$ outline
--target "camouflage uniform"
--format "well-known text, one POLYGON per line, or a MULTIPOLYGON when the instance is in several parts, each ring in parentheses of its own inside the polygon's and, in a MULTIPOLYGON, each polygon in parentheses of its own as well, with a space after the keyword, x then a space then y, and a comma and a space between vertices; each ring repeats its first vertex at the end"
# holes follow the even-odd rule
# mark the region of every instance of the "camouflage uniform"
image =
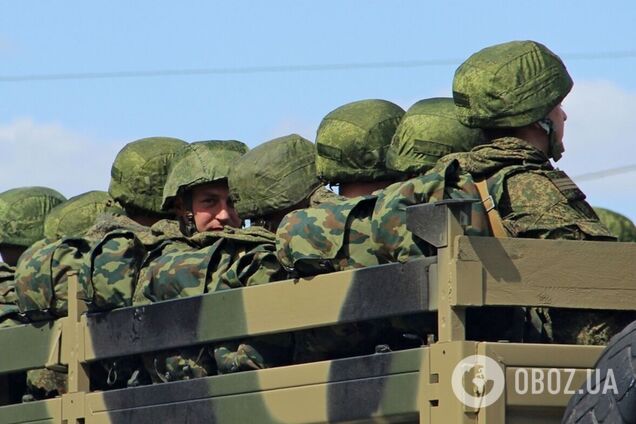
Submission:
MULTIPOLYGON (((342 197, 318 206, 294 211, 285 216, 277 230, 277 253, 282 265, 295 276, 309 276, 329 272, 375 265, 379 263, 370 245, 371 216, 376 200, 376 195, 367 195, 349 199, 342 197)), ((401 172, 385 167, 385 161, 391 140, 404 114, 399 106, 384 100, 363 100, 344 105, 327 114, 318 128, 316 139, 316 167, 319 179, 327 183, 354 183, 362 181, 388 181, 400 179, 401 172)))
MULTIPOLYGON (((0 194, 0 243, 18 246, 27 249, 43 238, 45 218, 52 209, 66 200, 61 194, 54 190, 42 187, 29 187, 10 190, 0 194)), ((26 322, 26 317, 19 314, 19 294, 16 286, 15 269, 2 264, 0 271, 0 327, 6 327, 26 322)), ((66 389, 66 374, 54 372, 50 370, 43 369, 27 371, 27 393, 23 399, 27 400, 49 397, 64 393, 66 389)))
MULTIPOLYGON (((336 205, 297 211, 288 215, 278 229, 277 251, 282 264, 287 268, 297 270, 302 276, 397 261, 403 261, 418 254, 424 254, 420 248, 431 254, 431 248, 413 240, 413 236, 406 228, 404 206, 417 199, 402 198, 403 204, 387 201, 395 190, 413 190, 413 196, 428 193, 433 195, 432 199, 442 200, 444 193, 444 171, 436 178, 416 182, 417 188, 397 183, 370 196, 341 201, 336 205), (371 214, 381 216, 382 220, 371 221, 371 214)), ((473 147, 484 143, 485 137, 481 130, 465 127, 455 118, 452 98, 434 98, 420 101, 413 105, 401 120, 386 154, 387 167, 401 174, 422 174, 433 166, 440 157, 448 153, 468 150, 473 147)), ((417 202, 426 201, 421 197, 417 202)))
MULTIPOLYGON (((606 240, 615 240, 585 200, 585 196, 565 173, 552 167, 547 159, 559 160, 564 150, 549 114, 571 90, 573 82, 561 59, 544 46, 533 41, 515 41, 486 48, 474 54, 457 69, 453 83, 453 96, 459 121, 470 127, 483 128, 506 135, 459 157, 462 168, 478 180, 485 180, 507 231, 512 237, 606 240), (536 124, 546 132, 548 141, 548 156, 525 141, 510 136, 517 134, 514 129, 536 124)), ((551 309, 549 313, 554 340, 568 343, 603 344, 626 323, 632 319, 627 313, 597 312, 551 309)), ((544 327, 549 331, 550 323, 546 322, 544 327)), ((531 308, 530 313, 536 313, 537 309, 531 308)), ((531 317, 530 322, 538 322, 531 317)))
POLYGON ((603 224, 608 228, 613 235, 617 237, 620 242, 636 242, 636 227, 630 219, 620 214, 610 210, 598 207, 594 207, 594 210, 603 224))
POLYGON ((580 240, 584 239, 613 241, 614 238, 600 221, 585 199, 585 195, 564 172, 554 168, 544 153, 519 138, 506 137, 478 147, 467 153, 460 153, 448 156, 445 160, 455 159, 459 161, 462 169, 472 175, 475 180, 485 179, 507 231, 511 237, 580 240))
POLYGON ((10 266, 4 262, 0 262, 0 328, 15 326, 25 322, 24 318, 19 315, 19 309, 17 305, 17 297, 15 293, 15 286, 14 282, 15 268, 10 266))

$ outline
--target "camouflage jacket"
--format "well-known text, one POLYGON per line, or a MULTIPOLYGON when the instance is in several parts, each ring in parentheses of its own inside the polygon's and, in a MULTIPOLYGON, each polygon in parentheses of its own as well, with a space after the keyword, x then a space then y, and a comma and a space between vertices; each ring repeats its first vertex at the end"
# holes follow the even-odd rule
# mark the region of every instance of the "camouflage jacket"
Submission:
POLYGON ((162 243, 150 252, 142 266, 134 297, 134 304, 142 304, 176 298, 198 295, 213 291, 265 283, 286 278, 286 274, 277 261, 274 251, 274 234, 260 227, 253 226, 245 229, 226 228, 222 231, 198 233, 189 238, 171 239, 162 243))
POLYGON ((84 234, 84 238, 95 241, 101 239, 107 234, 112 231, 119 230, 127 230, 135 233, 145 245, 154 245, 160 243, 163 239, 183 237, 179 225, 178 221, 167 219, 160 220, 150 227, 143 226, 124 215, 115 213, 104 213, 98 217, 94 225, 84 234))
POLYGON ((339 196, 331 201, 324 202, 309 208, 293 211, 284 217, 277 231, 276 246, 278 258, 283 266, 295 276, 307 276, 330 272, 375 265, 379 263, 370 245, 371 216, 376 200, 375 194, 348 199, 339 196))
POLYGON ((85 259, 90 249, 88 242, 80 238, 65 238, 52 243, 42 240, 34 244, 22 254, 16 267, 15 280, 18 303, 21 312, 33 320, 49 319, 67 315, 68 285, 68 271, 77 270, 82 276, 85 272, 85 259))
MULTIPOLYGON (((380 261, 385 262, 404 262, 414 257, 421 256, 430 256, 435 254, 435 248, 415 235, 407 229, 406 216, 406 208, 417 204, 430 203, 447 199, 466 199, 475 200, 479 199, 479 194, 470 174, 462 173, 457 160, 448 160, 440 163, 425 174, 405 181, 396 183, 379 192, 372 218, 372 230, 371 237, 374 250, 380 261)), ((484 209, 480 202, 473 202, 472 207, 471 226, 466 229, 466 233, 470 235, 489 235, 488 225, 484 209)))
POLYGON ((90 310, 107 310, 131 305, 134 290, 141 265, 148 251, 166 239, 182 237, 177 221, 163 220, 158 222, 150 228, 142 226, 122 215, 107 213, 99 217, 95 225, 82 237, 67 237, 52 243, 42 241, 35 244, 22 255, 16 269, 16 289, 20 311, 33 319, 50 319, 67 315, 68 272, 75 270, 78 274, 81 298, 88 304, 90 310))
POLYGON ((522 140, 508 137, 474 148, 471 152, 448 155, 444 160, 457 159, 463 170, 471 174, 475 180, 486 179, 488 187, 503 221, 504 226, 511 237, 535 238, 570 239, 615 240, 605 226, 601 223, 592 208, 585 200, 586 196, 564 172, 554 168, 542 152, 522 140))
POLYGON ((15 272, 15 268, 10 266, 4 262, 0 262, 0 328, 12 326, 22 323, 23 321, 19 314, 18 301, 15 289, 15 283, 14 278, 15 272))

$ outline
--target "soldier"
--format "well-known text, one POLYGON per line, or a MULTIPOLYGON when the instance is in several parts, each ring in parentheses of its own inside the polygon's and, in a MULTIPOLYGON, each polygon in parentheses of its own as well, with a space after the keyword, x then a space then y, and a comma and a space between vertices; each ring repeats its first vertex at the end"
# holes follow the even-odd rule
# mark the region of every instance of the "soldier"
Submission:
MULTIPOLYGON (((110 231, 123 228, 142 233, 148 233, 148 228, 162 219, 173 217, 168 213, 162 210, 162 193, 166 180, 171 162, 177 151, 188 143, 178 139, 166 137, 151 137, 133 141, 122 148, 115 158, 111 170, 111 180, 108 192, 117 203, 116 207, 99 217, 95 225, 87 231, 86 236, 91 239, 99 239, 110 231)), ((169 226, 158 230, 176 233, 169 226)))
MULTIPOLYGON (((224 181, 225 172, 230 171, 228 177, 231 195, 237 211, 229 211, 224 216, 230 216, 234 213, 251 220, 252 226, 243 230, 226 227, 212 232, 197 233, 186 240, 164 244, 150 254, 142 271, 135 301, 138 304, 269 282, 283 279, 287 276, 278 263, 274 250, 275 235, 258 224, 275 229, 283 214, 295 208, 317 204, 337 196, 323 188, 316 175, 314 145, 296 134, 267 142, 238 158, 236 145, 225 142, 233 158, 211 149, 202 150, 188 159, 186 154, 175 161, 174 170, 182 169, 185 174, 171 182, 172 173, 164 192, 169 206, 171 197, 192 187, 192 181, 224 181), (195 164, 205 151, 207 167, 195 164), (187 273, 179 273, 179 267, 187 267, 187 273), (197 173, 189 175, 190 169, 197 169, 197 173), (173 277, 180 274, 179 282, 173 277)), ((146 356, 146 367, 152 371, 154 381, 170 381, 200 377, 215 372, 209 357, 213 357, 220 374, 289 363, 291 356, 291 339, 289 335, 272 336, 169 352, 155 353, 151 363, 146 356)), ((180 219, 191 231, 210 228, 208 224, 198 221, 195 212, 187 210, 187 196, 181 196, 181 203, 186 209, 180 219)))
POLYGON ((0 326, 12 326, 23 322, 18 313, 17 298, 14 279, 15 269, 19 256, 30 246, 42 238, 45 216, 51 209, 66 200, 61 194, 54 190, 42 187, 25 187, 6 191, 0 194, 0 254, 5 262, 0 262, 0 326))
POLYGON ((456 71, 453 83, 453 95, 459 120, 466 126, 484 129, 490 141, 488 145, 479 146, 469 153, 456 156, 464 170, 469 172, 477 181, 485 180, 494 199, 507 235, 515 237, 608 240, 614 239, 585 200, 585 196, 563 171, 555 169, 548 159, 560 160, 564 149, 563 140, 566 115, 561 106, 561 102, 572 88, 572 80, 560 58, 541 44, 531 41, 515 41, 486 48, 469 57, 456 71))
MULTIPOLYGON (((114 201, 107 192, 99 191, 91 191, 86 193, 75 196, 53 208, 47 216, 44 222, 44 234, 46 243, 53 243, 67 236, 80 236, 94 224, 96 217, 109 208, 113 207, 114 201)), ((47 369, 37 369, 27 371, 27 394, 23 397, 23 401, 29 401, 50 398, 66 392, 67 380, 67 374, 47 369)), ((38 249, 43 249, 46 245, 38 244, 29 249, 19 263, 19 267, 30 261, 35 260, 34 266, 27 267, 36 273, 42 269, 43 262, 33 257, 38 254, 38 249)), ((25 278, 20 267, 20 278, 25 278)))
POLYGON ((636 227, 632 221, 623 215, 610 210, 598 207, 594 207, 594 210, 599 217, 601 221, 620 242, 636 242, 636 227))
MULTIPOLYGON (((212 291, 263 283, 275 279, 280 267, 258 266, 263 258, 270 258, 269 263, 275 263, 274 246, 274 234, 254 226, 247 229, 239 229, 241 221, 228 194, 228 184, 227 179, 230 168, 240 166, 242 156, 248 149, 243 143, 231 140, 198 142, 187 146, 180 151, 175 159, 165 186, 163 206, 165 210, 175 210, 183 233, 188 236, 166 241, 150 252, 141 271, 135 297, 135 305, 204 293, 212 291), (178 272, 182 266, 185 272, 178 272), (175 280, 177 273, 181 278, 175 280)), ((253 353, 250 346, 234 344, 224 344, 217 355, 219 366, 215 371, 214 349, 208 346, 153 353, 144 357, 145 365, 154 382, 181 380, 206 376, 216 371, 223 373, 265 366, 263 361, 253 353)))
POLYGON ((239 158, 248 151, 247 145, 238 141, 230 140, 226 141, 208 141, 192 143, 182 148, 174 162, 168 175, 163 191, 162 210, 174 212, 178 219, 183 233, 189 237, 197 232, 214 231, 220 231, 226 226, 237 228, 241 226, 241 221, 229 196, 227 177, 230 169, 239 158))
POLYGON ((402 175, 385 167, 385 156, 392 137, 404 113, 403 109, 397 105, 385 100, 372 99, 349 103, 334 110, 324 117, 318 129, 316 137, 316 168, 320 179, 326 183, 338 185, 340 195, 349 198, 369 194, 376 190, 381 189, 398 180, 402 175))
MULTIPOLYGON (((404 262, 416 256, 426 256, 435 254, 433 247, 417 237, 406 228, 405 206, 436 200, 442 200, 447 194, 443 175, 424 176, 442 158, 453 153, 470 151, 473 147, 486 143, 486 138, 482 129, 465 127, 458 121, 453 100, 449 98, 433 98, 419 101, 410 107, 400 123, 387 153, 387 167, 406 174, 411 179, 403 184, 395 184, 379 193, 374 212, 373 228, 371 237, 374 251, 381 262, 404 262), (433 199, 421 197, 424 194, 433 195, 433 199), (412 199, 401 193, 413 193, 412 199), (423 178, 412 178, 421 175, 423 178)), ((473 217, 473 224, 477 227, 479 215, 473 217)), ((454 196, 460 195, 462 191, 454 190, 454 196)))
MULTIPOLYGON (((18 258, 31 246, 43 238, 45 218, 49 211, 66 200, 61 194, 54 190, 43 187, 24 187, 6 191, 0 194, 0 254, 7 263, 0 263, 0 327, 7 327, 25 323, 25 318, 19 315, 18 298, 15 288, 15 267, 18 262, 18 258)), ((27 372, 27 386, 30 393, 39 393, 38 387, 44 392, 41 397, 52 396, 63 393, 65 389, 65 376, 55 374, 46 370, 33 370, 27 372)), ((21 382, 17 382, 12 393, 24 393, 24 376, 21 382)), ((27 394, 22 400, 32 400, 32 394, 27 394)))
MULTIPOLYGON (((277 248, 280 261, 288 269, 292 269, 305 276, 327 272, 374 265, 391 261, 390 255, 385 255, 370 239, 371 231, 371 215, 376 207, 376 195, 382 200, 391 189, 387 188, 370 196, 340 201, 334 206, 327 205, 297 211, 288 215, 277 231, 277 248)), ((423 100, 413 105, 401 120, 386 154, 387 168, 397 174, 413 176, 424 173, 434 165, 439 158, 449 153, 469 150, 485 141, 482 130, 467 128, 456 120, 452 99, 435 98, 423 100)), ((345 167, 339 174, 343 180, 354 179, 359 171, 345 167)), ((404 237, 411 237, 403 225, 404 237)))
MULTIPOLYGON (((296 134, 290 134, 264 143, 244 155, 231 170, 229 177, 230 193, 235 202, 236 210, 241 217, 249 219, 255 224, 275 231, 284 215, 298 209, 332 203, 338 197, 323 187, 316 174, 315 153, 312 143, 296 134)), ((259 368, 274 365, 283 365, 291 362, 293 346, 291 335, 277 335, 260 337, 244 341, 218 345, 214 353, 220 373, 259 368)), ((259 266, 264 269, 279 266, 272 248, 269 260, 263 259, 259 266)), ((272 276, 270 271, 268 280, 253 281, 261 283, 287 278, 287 274, 281 270, 272 276)))
MULTIPOLYGON (((369 266, 391 261, 379 255, 380 251, 370 238, 372 232, 371 217, 376 207, 376 196, 366 196, 328 205, 296 211, 286 216, 277 232, 277 249, 280 261, 288 269, 302 276, 313 275, 325 272, 369 266)), ((422 174, 432 167, 441 156, 455 151, 465 151, 484 142, 484 136, 481 130, 468 128, 459 123, 454 113, 453 99, 425 99, 413 105, 401 120, 386 154, 387 169, 395 171, 393 175, 415 175, 422 174)), ((298 338, 296 357, 299 361, 331 358, 349 354, 372 353, 376 344, 391 343, 392 348, 406 345, 396 329, 411 333, 416 326, 422 333, 422 338, 433 331, 434 319, 429 315, 399 320, 377 322, 372 324, 343 326, 328 330, 320 329, 304 332, 298 338)), ((355 178, 356 170, 345 169, 341 171, 342 179, 355 178)), ((380 199, 398 183, 384 190, 375 193, 380 199)), ((403 237, 412 236, 403 224, 403 237)))
MULTIPOLYGON (((453 83, 453 96, 459 120, 470 128, 484 128, 490 141, 466 154, 455 155, 463 170, 469 172, 474 179, 488 213, 491 230, 498 237, 513 237, 611 241, 615 240, 585 200, 585 195, 565 173, 553 167, 549 159, 559 161, 565 149, 563 142, 566 115, 560 104, 572 88, 573 82, 560 58, 543 45, 532 41, 515 41, 486 48, 472 55, 456 70, 453 83)), ((550 310, 554 339, 559 342, 589 344, 603 344, 632 319, 625 314, 600 312, 596 313, 561 310, 550 310)), ((549 322, 544 326, 549 331, 549 322)))

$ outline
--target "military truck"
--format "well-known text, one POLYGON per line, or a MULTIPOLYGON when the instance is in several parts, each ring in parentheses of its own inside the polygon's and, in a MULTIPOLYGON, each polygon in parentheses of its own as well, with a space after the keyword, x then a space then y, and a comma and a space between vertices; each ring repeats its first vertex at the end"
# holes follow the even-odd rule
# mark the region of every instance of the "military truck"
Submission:
POLYGON ((58 398, 0 407, 0 423, 313 423, 336 422, 414 422, 435 424, 560 422, 572 391, 582 385, 604 348, 599 346, 512 343, 507 341, 489 342, 466 340, 467 310, 489 306, 528 306, 627 310, 636 308, 632 276, 636 275, 636 245, 620 243, 468 237, 463 231, 470 222, 470 209, 467 202, 451 200, 408 208, 408 229, 437 248, 437 256, 296 280, 292 280, 99 313, 89 313, 80 299, 77 277, 70 278, 68 318, 0 330, 0 393, 6 398, 11 373, 41 367, 68 369, 69 392, 58 398), (100 360, 200 344, 430 311, 438 314, 438 339, 423 340, 420 348, 288 366, 102 392, 89 390, 89 365, 100 360))

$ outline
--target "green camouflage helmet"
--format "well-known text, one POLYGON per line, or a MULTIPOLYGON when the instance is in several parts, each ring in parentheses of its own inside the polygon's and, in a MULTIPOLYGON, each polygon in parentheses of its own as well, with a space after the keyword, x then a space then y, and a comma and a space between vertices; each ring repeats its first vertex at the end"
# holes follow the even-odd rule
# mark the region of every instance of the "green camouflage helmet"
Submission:
POLYGON ((163 201, 162 208, 167 211, 173 208, 175 199, 179 193, 189 189, 197 185, 226 179, 231 168, 241 156, 249 150, 245 144, 239 141, 231 140, 212 140, 192 143, 181 148, 174 159, 163 190, 163 201))
POLYGON ((594 210, 603 224, 609 229, 611 234, 617 237, 620 242, 636 242, 636 227, 630 219, 616 212, 602 208, 594 207, 594 210))
POLYGON ((387 153, 387 168, 407 174, 423 174, 435 165, 438 159, 450 153, 468 151, 478 145, 485 143, 486 139, 482 130, 467 127, 459 122, 455 113, 455 107, 452 98, 432 98, 419 101, 410 107, 400 122, 387 153))
POLYGON ((111 196, 107 192, 101 191, 90 191, 73 197, 52 209, 44 221, 44 235, 47 240, 51 241, 55 241, 66 236, 80 236, 93 225, 97 217, 107 209, 113 207, 115 203, 111 196))
POLYGON ((286 209, 299 203, 305 199, 322 184, 316 176, 314 144, 295 133, 264 143, 243 155, 232 169, 229 176, 230 193, 235 203, 235 208, 240 217, 251 219, 266 216, 272 213, 286 209))
POLYGON ((521 127, 543 119, 556 106, 562 101, 572 88, 573 82, 564 64, 560 58, 543 45, 533 41, 514 41, 486 48, 472 55, 456 70, 453 82, 453 96, 459 120, 466 126, 484 128, 508 128, 521 127))
POLYGON ((334 184, 345 182, 388 180, 396 178, 399 174, 386 168, 385 163, 385 155, 397 127, 404 113, 403 109, 394 103, 384 100, 373 99, 354 102, 342 106, 332 111, 324 117, 318 129, 316 139, 316 166, 319 178, 326 182, 334 184))
POLYGON ((166 137, 152 137, 134 141, 126 145, 117 155, 111 169, 111 180, 108 193, 117 201, 127 208, 133 208, 155 213, 160 213, 161 209, 163 190, 171 162, 177 150, 187 143, 178 139, 166 137))
POLYGON ((42 187, 24 187, 8 190, 0 194, 0 244, 4 244, 27 247, 44 237, 44 224, 45 218, 51 209, 65 201, 65 197, 53 189, 42 187))

